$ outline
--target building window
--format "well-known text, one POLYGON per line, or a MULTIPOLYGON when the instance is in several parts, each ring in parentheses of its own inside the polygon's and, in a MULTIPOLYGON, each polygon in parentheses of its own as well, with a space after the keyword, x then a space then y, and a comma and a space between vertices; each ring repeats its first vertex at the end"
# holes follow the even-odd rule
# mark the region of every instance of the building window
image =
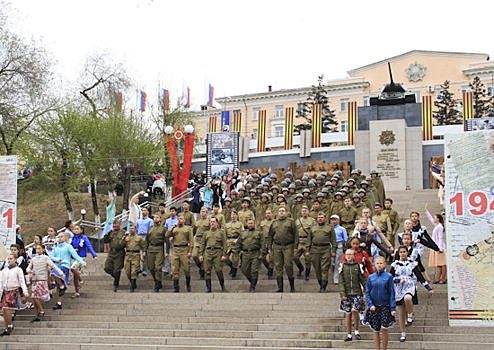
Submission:
POLYGON ((257 140, 258 136, 258 129, 253 129, 252 138, 253 140, 257 140))
POLYGON ((348 111, 348 107, 349 99, 340 99, 340 111, 342 112, 346 112, 348 111))
POLYGON ((346 120, 340 122, 340 132, 348 132, 348 121, 346 120))
POLYGON ((487 84, 487 95, 490 97, 494 96, 493 95, 493 85, 494 84, 491 83, 487 84))
POLYGON ((300 116, 305 116, 305 104, 303 103, 298 103, 297 106, 297 115, 300 116))
POLYGON ((284 137, 284 126, 276 126, 274 132, 275 130, 275 134, 274 137, 284 137))
POLYGON ((363 106, 370 106, 370 97, 368 96, 364 96, 363 99, 363 106))
POLYGON ((275 118, 284 117, 284 107, 283 105, 279 105, 275 107, 275 117, 277 117, 275 118))
POLYGON ((253 120, 258 120, 259 116, 259 112, 261 111, 261 108, 253 108, 253 120))

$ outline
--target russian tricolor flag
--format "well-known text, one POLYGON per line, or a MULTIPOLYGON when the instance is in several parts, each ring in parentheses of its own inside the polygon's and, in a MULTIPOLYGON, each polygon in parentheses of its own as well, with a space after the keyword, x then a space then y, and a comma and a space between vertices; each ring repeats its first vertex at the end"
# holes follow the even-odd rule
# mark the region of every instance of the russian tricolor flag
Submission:
POLYGON ((141 98, 140 99, 140 109, 138 109, 142 112, 145 112, 146 102, 146 93, 144 91, 140 91, 141 98))
POLYGON ((210 83, 209 85, 209 97, 207 105, 210 107, 213 107, 214 89, 214 88, 210 83))
POLYGON ((165 111, 168 111, 169 109, 169 90, 163 89, 163 106, 165 111))

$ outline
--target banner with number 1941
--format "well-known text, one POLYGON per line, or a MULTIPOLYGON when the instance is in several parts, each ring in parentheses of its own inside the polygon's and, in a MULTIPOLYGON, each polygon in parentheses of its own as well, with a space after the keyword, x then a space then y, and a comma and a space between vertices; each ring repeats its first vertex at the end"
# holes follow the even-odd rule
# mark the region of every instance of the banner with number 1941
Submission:
POLYGON ((0 156, 0 262, 5 260, 11 244, 16 243, 16 217, 17 195, 17 156, 0 156))

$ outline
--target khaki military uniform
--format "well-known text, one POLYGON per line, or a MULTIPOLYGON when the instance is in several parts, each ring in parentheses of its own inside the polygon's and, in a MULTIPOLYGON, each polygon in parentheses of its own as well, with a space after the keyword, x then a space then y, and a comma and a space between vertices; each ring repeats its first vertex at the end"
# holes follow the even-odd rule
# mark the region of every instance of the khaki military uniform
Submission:
POLYGON ((307 257, 305 254, 307 251, 307 239, 310 232, 311 227, 318 223, 315 219, 309 216, 308 218, 301 217, 296 220, 295 221, 299 237, 299 242, 297 254, 296 252, 294 256, 294 261, 301 271, 301 266, 300 257, 303 255, 306 269, 310 269, 311 263, 311 257, 307 257))
POLYGON ((184 216, 185 222, 184 220, 184 225, 191 226, 189 227, 194 227, 195 221, 194 215, 192 212, 188 211, 183 211, 182 214, 184 216))
POLYGON ((330 214, 331 214, 329 217, 334 214, 339 215, 340 211, 345 207, 343 200, 336 200, 335 198, 331 204, 331 210, 330 214))
POLYGON ((104 236, 103 241, 105 244, 109 244, 110 248, 104 267, 104 271, 111 276, 118 282, 120 278, 122 268, 124 267, 125 251, 121 243, 122 239, 125 235, 125 231, 122 229, 115 231, 113 230, 109 232, 104 236))
POLYGON ((213 266, 219 279, 224 279, 222 270, 223 264, 221 260, 221 256, 226 256, 227 248, 227 243, 225 231, 218 229, 212 229, 205 232, 199 248, 200 255, 204 257, 204 264, 205 278, 206 280, 211 279, 211 274, 213 266))
POLYGON ((257 209, 257 210, 255 213, 256 223, 256 227, 260 227, 259 226, 262 220, 266 219, 266 210, 272 208, 272 204, 267 201, 264 204, 262 201, 258 204, 257 209))
POLYGON ((349 208, 343 207, 338 214, 340 218, 340 225, 346 229, 348 237, 352 237, 355 226, 355 220, 357 219, 358 215, 357 211, 354 207, 350 206, 349 208))
POLYGON ((214 214, 214 213, 209 216, 209 220, 211 217, 216 218, 217 218, 218 222, 218 228, 223 230, 226 224, 225 218, 222 213, 214 214))
POLYGON ((161 222, 163 223, 172 216, 170 215, 172 214, 165 212, 158 212, 158 213, 161 217, 161 222))
POLYGON ((238 211, 238 221, 239 221, 243 224, 244 228, 247 228, 247 223, 249 219, 254 219, 255 221, 255 216, 253 212, 252 211, 248 209, 247 210, 241 209, 243 210, 238 211))
POLYGON ((124 266, 126 274, 129 279, 137 279, 137 273, 140 267, 141 251, 145 251, 145 242, 143 238, 139 235, 135 234, 129 234, 122 237, 121 241, 121 245, 126 248, 126 252, 124 266))
POLYGON ((241 203, 241 199, 238 197, 237 196, 234 200, 232 197, 232 202, 230 206, 238 212, 238 211, 242 210, 241 203))
POLYGON ((244 230, 243 224, 237 220, 238 221, 232 221, 226 225, 225 230, 227 241, 227 251, 225 256, 230 260, 233 268, 238 268, 239 262, 239 253, 234 253, 234 248, 237 240, 240 235, 244 230))
POLYGON ((295 201, 291 209, 292 217, 295 220, 302 216, 301 213, 302 206, 305 205, 303 199, 301 202, 295 201))
POLYGON ((230 203, 230 206, 226 206, 222 208, 221 214, 223 215, 225 219, 225 223, 227 224, 227 223, 231 222, 231 217, 232 207, 230 203))
POLYGON ((155 225, 150 227, 146 236, 145 241, 145 247, 147 263, 149 270, 155 281, 162 281, 162 269, 165 262, 164 257, 165 242, 166 240, 165 235, 167 228, 163 225, 155 225))
POLYGON ((210 223, 209 219, 205 218, 203 219, 201 218, 196 221, 193 231, 194 235, 194 240, 192 253, 192 257, 194 261, 199 268, 203 270, 203 263, 199 262, 200 250, 200 245, 203 238, 203 234, 210 229, 210 223))
MULTIPOLYGON (((263 232, 265 240, 265 241, 267 245, 267 239, 271 225, 274 220, 273 219, 269 220, 267 219, 263 219, 265 220, 262 220, 259 226, 259 229, 263 232)), ((274 268, 273 255, 267 252, 268 248, 266 244, 266 254, 263 255, 263 257, 262 262, 267 269, 272 269, 274 268)))
POLYGON ((362 211, 368 207, 365 204, 360 201, 358 202, 360 203, 354 204, 356 203, 352 203, 353 207, 356 209, 357 213, 357 219, 360 219, 362 216, 362 211))
POLYGON ((395 210, 391 208, 390 209, 386 209, 382 211, 382 214, 384 214, 388 215, 389 219, 390 219, 391 227, 389 234, 389 238, 388 239, 393 246, 394 248, 395 244, 395 236, 397 236, 392 234, 393 232, 396 234, 398 231, 400 224, 399 214, 398 214, 396 210, 395 210))
POLYGON ((166 238, 173 237, 173 253, 171 256, 171 266, 173 274, 173 279, 178 280, 179 276, 180 268, 184 271, 185 276, 190 278, 190 259, 187 255, 192 252, 194 243, 193 229, 191 226, 185 225, 174 227, 166 233, 166 238))
POLYGON ((239 255, 242 251, 242 271, 248 280, 256 279, 257 281, 261 263, 260 257, 264 257, 264 253, 266 246, 264 235, 260 230, 254 229, 249 229, 241 232, 236 242, 234 250, 235 254, 239 255))
POLYGON ((321 281, 328 281, 328 274, 331 264, 331 259, 333 252, 335 255, 337 248, 336 235, 332 226, 325 224, 318 224, 311 227, 311 229, 307 239, 307 250, 311 253, 317 279, 321 281))
MULTIPOLYGON (((395 242, 394 237, 392 234, 392 228, 391 221, 388 215, 381 212, 381 214, 372 216, 372 220, 374 221, 377 226, 376 231, 378 227, 380 229, 379 230, 384 237, 388 240, 389 244, 390 244, 394 247, 395 242)), ((385 246, 388 248, 389 246, 390 245, 385 246)))
POLYGON ((378 194, 377 198, 376 202, 377 201, 382 205, 384 206, 384 202, 386 198, 385 190, 383 180, 379 177, 377 177, 372 180, 372 184, 376 190, 377 194, 378 194))
POLYGON ((294 220, 290 218, 280 219, 274 220, 270 228, 268 236, 268 250, 273 251, 274 266, 277 277, 283 277, 283 268, 285 268, 288 278, 293 278, 293 264, 294 250, 299 244, 299 238, 294 220))

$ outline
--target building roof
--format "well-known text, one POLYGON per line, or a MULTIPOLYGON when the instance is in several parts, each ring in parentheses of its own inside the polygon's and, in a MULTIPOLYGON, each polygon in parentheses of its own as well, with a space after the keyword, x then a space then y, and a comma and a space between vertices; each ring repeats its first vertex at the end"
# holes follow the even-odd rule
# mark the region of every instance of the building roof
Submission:
POLYGON ((408 52, 395 56, 381 60, 376 62, 347 71, 350 76, 353 76, 362 72, 388 63, 389 62, 397 61, 405 58, 418 55, 437 56, 446 56, 467 57, 471 57, 478 58, 482 60, 489 60, 489 55, 484 53, 467 53, 457 52, 435 51, 417 50, 413 50, 408 52))

